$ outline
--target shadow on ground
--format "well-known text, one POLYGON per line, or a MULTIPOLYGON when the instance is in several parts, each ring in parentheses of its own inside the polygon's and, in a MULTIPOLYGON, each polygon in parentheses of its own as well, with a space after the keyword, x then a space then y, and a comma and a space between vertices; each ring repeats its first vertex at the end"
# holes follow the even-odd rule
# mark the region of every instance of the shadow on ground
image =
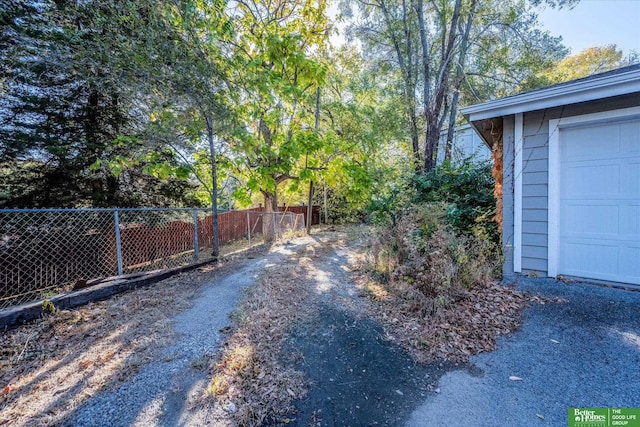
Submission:
POLYGON ((448 372, 440 381, 441 394, 427 396, 423 403, 411 416, 406 425, 412 427, 442 426, 442 422, 454 414, 454 425, 494 426, 511 425, 567 426, 568 408, 611 408, 640 407, 640 292, 630 291, 580 283, 565 283, 549 279, 536 279, 521 277, 517 283, 518 288, 532 294, 564 298, 566 303, 535 304, 526 309, 521 330, 499 339, 496 351, 474 356, 470 361, 483 373, 483 377, 473 377, 462 371, 448 372), (517 381, 509 380, 512 376, 521 378, 517 381))
POLYGON ((448 369, 445 365, 417 366, 403 350, 386 340, 382 328, 374 320, 365 317, 359 318, 333 306, 325 305, 320 308, 317 318, 299 327, 291 337, 285 352, 298 355, 297 367, 313 382, 308 395, 296 403, 295 426, 400 426, 405 419, 424 399, 427 392, 448 369))

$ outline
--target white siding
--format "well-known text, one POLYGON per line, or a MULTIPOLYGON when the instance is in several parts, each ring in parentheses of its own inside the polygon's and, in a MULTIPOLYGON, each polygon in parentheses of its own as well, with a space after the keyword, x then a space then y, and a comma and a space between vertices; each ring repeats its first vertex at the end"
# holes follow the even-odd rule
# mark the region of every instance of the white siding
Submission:
MULTIPOLYGON (((459 160, 467 157, 471 157, 475 160, 480 161, 491 160, 491 151, 473 129, 469 125, 465 125, 456 128, 454 133, 452 155, 452 160, 459 160)), ((442 131, 438 147, 437 161, 438 165, 444 161, 447 135, 447 130, 442 131)))

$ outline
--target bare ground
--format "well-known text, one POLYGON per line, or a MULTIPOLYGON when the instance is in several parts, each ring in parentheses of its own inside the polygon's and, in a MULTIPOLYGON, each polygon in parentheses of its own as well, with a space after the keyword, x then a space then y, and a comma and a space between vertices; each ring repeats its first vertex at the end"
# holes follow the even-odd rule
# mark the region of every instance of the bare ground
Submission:
MULTIPOLYGON (((287 255, 267 265, 234 314, 223 344, 216 355, 203 354, 190 360, 189 372, 166 373, 187 378, 193 369, 204 371, 210 380, 187 396, 179 390, 145 417, 134 414, 140 425, 192 424, 221 426, 298 425, 302 426, 399 425, 428 392, 435 390, 438 377, 458 362, 462 367, 469 354, 492 349, 496 336, 516 329, 520 311, 529 299, 510 289, 491 284, 467 297, 460 313, 450 312, 435 320, 413 313, 410 291, 371 281, 364 267, 367 229, 358 227, 326 230, 282 246, 287 255)), ((205 309, 216 310, 215 293, 203 295, 201 289, 227 277, 240 267, 264 261, 266 253, 255 252, 208 270, 195 271, 73 311, 63 312, 2 334, 0 425, 75 425, 73 415, 101 396, 117 394, 180 339, 175 329, 177 315, 192 306, 195 299, 205 309)), ((97 419, 94 425, 133 425, 117 414, 118 419, 97 419)))
MULTIPOLYGON (((77 407, 102 391, 114 389, 136 375, 144 365, 156 360, 161 350, 174 342, 173 318, 191 305, 194 297, 203 285, 229 273, 244 261, 237 256, 228 258, 220 263, 179 275, 144 288, 118 295, 110 299, 94 303, 72 310, 59 311, 29 324, 5 331, 0 338, 0 425, 28 426, 33 425, 57 425, 64 422, 77 407)), ((261 250, 257 249, 250 253, 256 257, 261 250)))

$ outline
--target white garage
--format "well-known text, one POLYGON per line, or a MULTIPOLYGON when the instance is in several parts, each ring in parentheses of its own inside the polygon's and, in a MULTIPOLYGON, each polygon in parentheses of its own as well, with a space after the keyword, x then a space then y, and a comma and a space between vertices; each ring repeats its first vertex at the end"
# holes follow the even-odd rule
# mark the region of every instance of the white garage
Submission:
POLYGON ((502 237, 505 260, 503 271, 505 277, 517 274, 573 277, 607 283, 640 286, 640 63, 608 72, 464 108, 462 112, 486 144, 502 150, 502 172, 497 183, 497 191, 502 192, 498 208, 502 210, 502 237))
POLYGON ((606 281, 640 284, 640 110, 636 108, 551 120, 549 124, 550 139, 549 145, 549 271, 552 276, 563 275, 591 278, 606 281))

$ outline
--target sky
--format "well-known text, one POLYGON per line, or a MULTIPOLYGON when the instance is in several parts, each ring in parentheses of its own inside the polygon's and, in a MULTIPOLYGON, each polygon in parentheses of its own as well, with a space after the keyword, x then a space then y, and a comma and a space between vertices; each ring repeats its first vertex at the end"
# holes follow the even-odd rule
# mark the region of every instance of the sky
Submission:
POLYGON ((583 0, 572 9, 557 10, 546 8, 538 13, 539 21, 544 29, 548 30, 554 36, 562 36, 564 44, 571 49, 571 54, 576 54, 585 48, 615 44, 625 55, 634 50, 640 53, 640 0, 583 0))

